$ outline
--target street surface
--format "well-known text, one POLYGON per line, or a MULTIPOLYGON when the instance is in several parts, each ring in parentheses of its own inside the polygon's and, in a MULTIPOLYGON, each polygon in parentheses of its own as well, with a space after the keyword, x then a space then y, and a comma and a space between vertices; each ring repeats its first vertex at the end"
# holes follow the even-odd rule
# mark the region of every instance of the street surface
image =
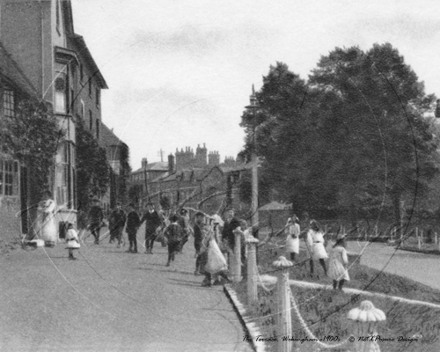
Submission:
POLYGON ((359 242, 349 241, 347 244, 347 250, 355 252, 359 252, 365 247, 364 251, 361 258, 361 263, 369 267, 389 273, 403 276, 426 285, 440 290, 440 255, 426 254, 400 250, 396 251, 395 247, 380 243, 371 243, 366 246, 367 242, 359 242))
MULTIPOLYGON (((140 254, 125 253, 126 247, 118 249, 106 238, 99 246, 89 243, 81 248, 76 261, 68 261, 64 243, 60 243, 54 248, 41 248, 31 251, 15 250, 8 254, 0 255, 0 351, 30 351, 34 352, 93 351, 111 352, 116 351, 151 352, 166 351, 253 351, 248 344, 242 342, 244 333, 237 316, 220 286, 205 288, 200 286, 203 277, 193 275, 195 259, 192 241, 187 243, 182 254, 178 254, 170 267, 165 267, 168 251, 156 242, 153 256, 144 254, 144 247, 139 245, 140 254)), ((137 239, 142 240, 144 232, 141 227, 137 239)))

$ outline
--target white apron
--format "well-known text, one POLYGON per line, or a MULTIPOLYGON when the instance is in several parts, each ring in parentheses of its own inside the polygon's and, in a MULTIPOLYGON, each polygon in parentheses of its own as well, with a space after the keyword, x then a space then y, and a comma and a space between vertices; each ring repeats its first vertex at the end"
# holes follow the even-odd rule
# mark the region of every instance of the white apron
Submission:
POLYGON ((49 199, 40 204, 39 209, 39 220, 40 224, 39 229, 40 238, 46 242, 50 242, 55 244, 58 238, 58 232, 56 227, 54 215, 55 213, 56 205, 54 201, 49 199))
POLYGON ((350 280, 348 272, 344 265, 348 265, 348 259, 347 252, 345 248, 340 246, 335 246, 330 253, 329 265, 328 274, 329 277, 334 280, 339 281, 343 279, 348 281, 350 280))
POLYGON ((311 258, 316 260, 320 259, 324 259, 328 258, 328 255, 325 249, 324 244, 324 240, 323 233, 319 231, 315 231, 312 229, 310 229, 307 234, 307 242, 308 248, 310 252, 309 254, 311 258))

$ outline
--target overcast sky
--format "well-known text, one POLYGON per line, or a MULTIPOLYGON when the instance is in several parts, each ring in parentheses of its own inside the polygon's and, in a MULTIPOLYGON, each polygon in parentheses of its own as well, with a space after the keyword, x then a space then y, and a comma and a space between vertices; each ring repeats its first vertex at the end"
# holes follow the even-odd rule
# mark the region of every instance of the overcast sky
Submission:
POLYGON ((358 46, 366 51, 375 43, 389 42, 396 48, 425 84, 426 92, 440 95, 440 1, 417 0, 321 1, 305 0, 269 1, 247 0, 232 1, 190 0, 72 0, 75 31, 84 37, 109 86, 109 90, 103 92, 103 120, 130 148, 132 168, 139 169, 141 159, 146 156, 149 162, 160 161, 159 149, 169 153, 186 146, 196 147, 204 142, 209 150, 219 150, 223 161, 224 156, 236 156, 243 145, 243 132, 239 125, 244 106, 248 105, 252 83, 259 90, 270 65, 280 61, 285 62, 290 69, 305 79, 321 57, 336 47, 358 46))

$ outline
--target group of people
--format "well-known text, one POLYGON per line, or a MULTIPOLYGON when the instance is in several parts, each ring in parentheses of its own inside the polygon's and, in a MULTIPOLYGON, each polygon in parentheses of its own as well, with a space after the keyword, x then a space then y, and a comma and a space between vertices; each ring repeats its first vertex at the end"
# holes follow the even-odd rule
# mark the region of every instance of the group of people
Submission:
MULTIPOLYGON (((152 254, 154 244, 159 238, 168 246, 168 255, 166 266, 170 266, 175 259, 176 253, 180 253, 192 234, 194 238, 195 260, 195 275, 204 275, 203 286, 211 286, 213 279, 215 284, 224 281, 229 282, 227 259, 235 248, 235 233, 238 231, 245 234, 247 223, 236 219, 234 209, 227 209, 224 222, 218 214, 212 216, 199 211, 193 217, 193 227, 187 210, 182 208, 178 213, 174 212, 168 216, 162 211, 158 213, 152 203, 148 203, 144 214, 140 217, 135 210, 133 204, 127 205, 127 212, 125 212, 119 203, 108 217, 110 236, 110 243, 117 241, 117 246, 120 247, 123 239, 123 229, 125 228, 129 241, 129 248, 126 252, 138 253, 136 236, 139 228, 145 221, 145 254, 152 254)), ((95 238, 95 244, 99 244, 99 233, 104 221, 104 214, 99 205, 99 201, 95 201, 89 212, 88 223, 90 232, 95 238)), ((246 252, 242 250, 242 258, 246 252)))
POLYGON ((348 263, 348 257, 346 249, 345 234, 338 234, 329 255, 325 247, 325 234, 316 220, 311 220, 308 229, 301 233, 299 220, 295 215, 288 219, 285 229, 287 235, 286 240, 286 253, 290 255, 290 258, 293 262, 299 254, 300 246, 300 237, 305 234, 305 245, 310 266, 310 273, 314 275, 314 264, 317 260, 322 267, 326 276, 330 277, 333 281, 333 288, 342 290, 344 283, 350 280, 347 267, 348 263), (328 269, 326 261, 328 258, 328 269))

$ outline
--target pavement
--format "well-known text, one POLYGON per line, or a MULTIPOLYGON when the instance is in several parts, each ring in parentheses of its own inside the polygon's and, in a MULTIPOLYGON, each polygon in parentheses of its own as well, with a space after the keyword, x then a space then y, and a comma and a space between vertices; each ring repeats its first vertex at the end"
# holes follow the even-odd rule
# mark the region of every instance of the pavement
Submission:
MULTIPOLYGON (((236 314, 220 286, 208 288, 201 287, 202 276, 194 276, 194 250, 192 242, 187 243, 182 254, 178 254, 170 267, 166 267, 167 251, 157 242, 152 255, 143 254, 144 248, 139 244, 140 254, 125 253, 126 248, 116 248, 114 244, 108 244, 108 238, 95 246, 91 241, 81 247, 76 261, 68 261, 65 246, 62 242, 54 248, 40 248, 28 251, 19 249, 0 256, 0 351, 17 352, 112 351, 180 351, 250 352, 252 348, 243 341, 244 332, 236 314)), ((137 238, 142 240, 143 232, 141 227, 137 238)))
POLYGON ((408 278, 436 289, 440 290, 440 255, 428 254, 399 250, 392 246, 389 246, 383 243, 377 243, 357 242, 351 241, 347 243, 347 250, 355 252, 360 252, 364 249, 361 259, 361 264, 378 270, 408 278))

